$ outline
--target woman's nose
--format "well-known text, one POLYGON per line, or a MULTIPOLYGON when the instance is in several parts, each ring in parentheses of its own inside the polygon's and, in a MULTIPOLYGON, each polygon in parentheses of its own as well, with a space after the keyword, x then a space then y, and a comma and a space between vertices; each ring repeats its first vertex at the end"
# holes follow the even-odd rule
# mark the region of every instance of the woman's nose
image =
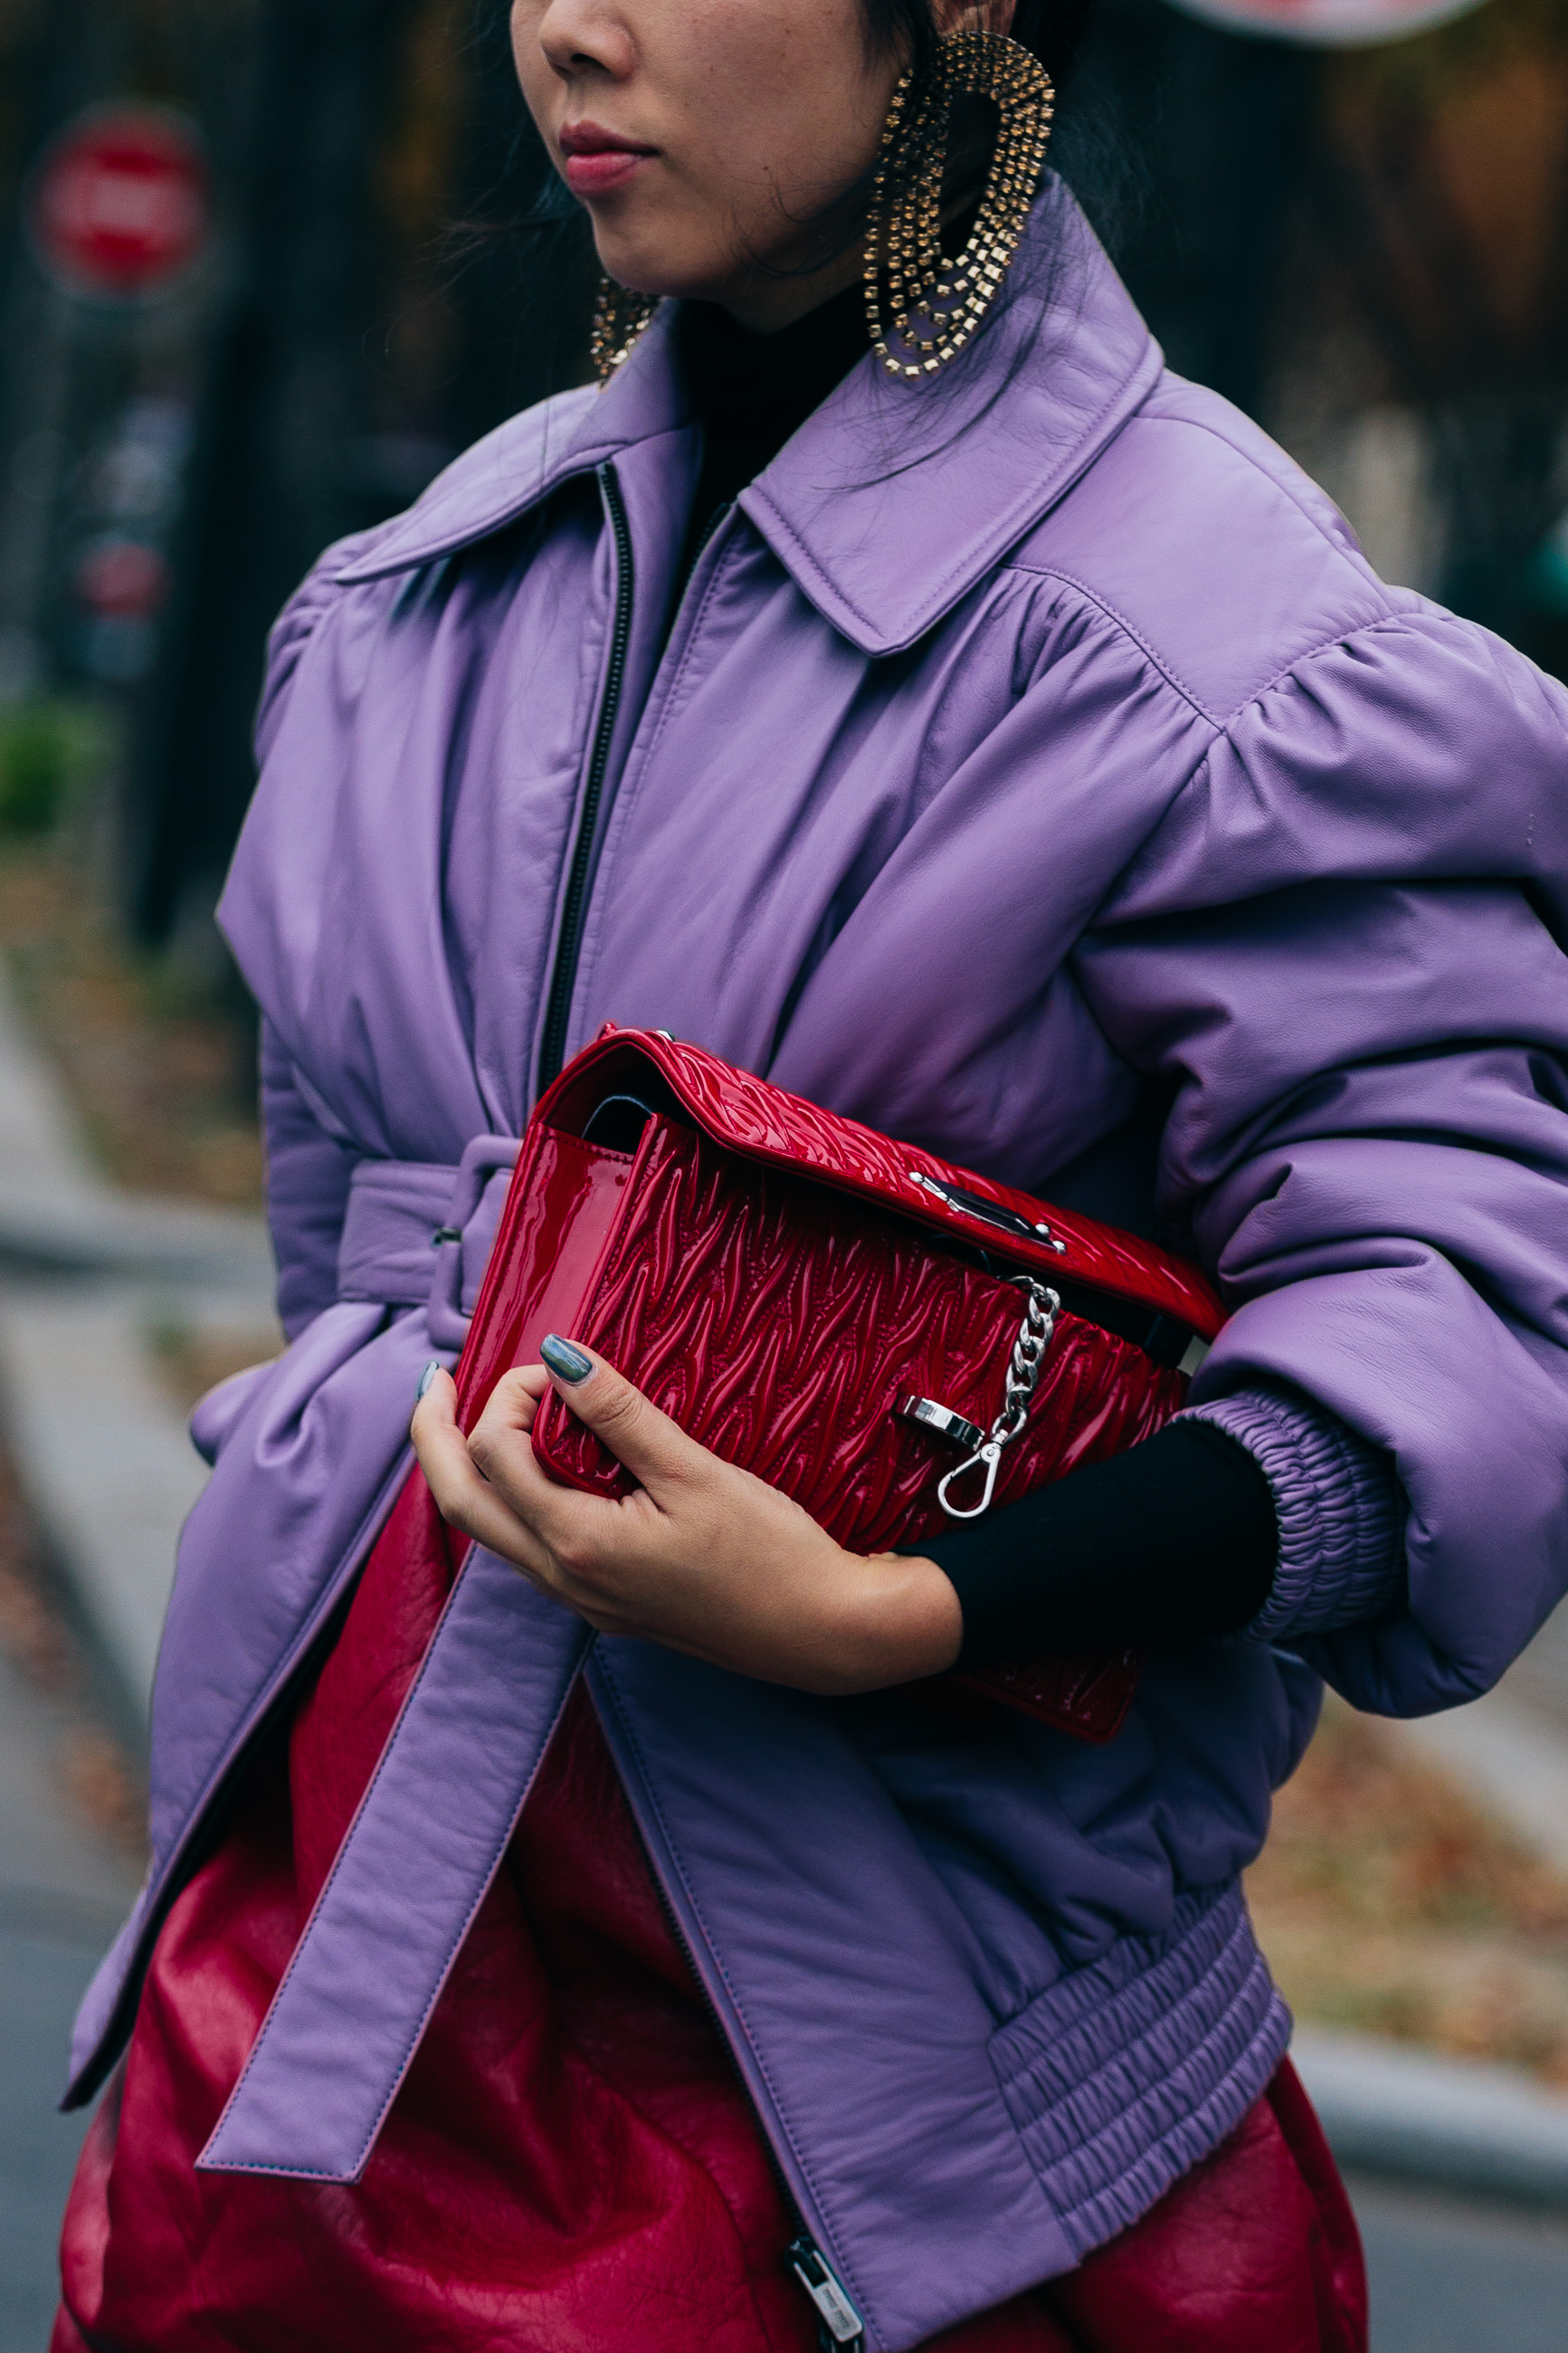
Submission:
POLYGON ((627 78, 636 60, 636 42, 618 7, 605 5, 604 0, 551 0, 538 22, 537 37, 543 55, 555 73, 567 80, 600 73, 616 81, 627 78))

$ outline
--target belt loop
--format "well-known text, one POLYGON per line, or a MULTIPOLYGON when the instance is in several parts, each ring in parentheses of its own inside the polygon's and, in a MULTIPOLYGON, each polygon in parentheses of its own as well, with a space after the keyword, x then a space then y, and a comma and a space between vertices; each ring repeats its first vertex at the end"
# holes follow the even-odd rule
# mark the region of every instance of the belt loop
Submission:
POLYGON ((429 1292, 427 1324, 432 1345, 443 1349, 461 1349, 467 1338, 469 1318, 461 1309, 463 1236, 494 1174, 513 1168, 521 1147, 519 1139, 484 1134, 469 1142, 459 1163, 447 1222, 432 1235, 436 1261, 429 1292))

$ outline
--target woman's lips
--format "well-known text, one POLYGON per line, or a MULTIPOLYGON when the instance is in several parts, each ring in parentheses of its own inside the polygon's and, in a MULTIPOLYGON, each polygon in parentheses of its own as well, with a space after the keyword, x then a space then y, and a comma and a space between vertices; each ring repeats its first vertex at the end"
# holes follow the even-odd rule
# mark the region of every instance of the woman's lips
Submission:
POLYGON ((626 183, 641 164, 658 151, 588 122, 564 126, 559 136, 563 156, 563 175, 574 193, 584 197, 603 194, 626 183))
POLYGON ((604 193, 625 183, 647 158, 645 151, 613 149, 588 154, 566 157, 563 174, 572 192, 584 196, 604 193))

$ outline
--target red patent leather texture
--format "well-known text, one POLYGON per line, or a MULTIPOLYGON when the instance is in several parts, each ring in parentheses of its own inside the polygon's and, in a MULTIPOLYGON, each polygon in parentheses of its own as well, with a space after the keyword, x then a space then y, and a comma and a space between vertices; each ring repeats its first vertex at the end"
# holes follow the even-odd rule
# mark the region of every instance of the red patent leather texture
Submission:
POLYGON ((1201 1270, 1136 1238, 994 1182, 784 1092, 695 1047, 652 1032, 606 1028, 569 1064, 536 1107, 534 1118, 563 1130, 580 1133, 595 1103, 623 1087, 635 1093, 654 1071, 668 1084, 689 1119, 714 1142, 758 1164, 779 1166, 857 1195, 940 1232, 956 1233, 1016 1265, 1064 1275, 1171 1314, 1208 1340, 1216 1335, 1226 1313, 1201 1270), (1028 1225, 1044 1219, 1067 1250, 1058 1255, 1043 1241, 1001 1236, 986 1220, 948 1208, 912 1180, 915 1173, 1009 1208, 1028 1225))
MULTIPOLYGON (((179 1895, 156 1947, 127 2060, 89 2128, 66 2218, 56 2353, 496 2353, 500 2347, 619 2353, 816 2353, 812 2316, 784 2263, 797 2221, 784 2200, 749 2103, 671 1930, 595 1714, 581 1690, 564 1715, 499 1875, 480 1907, 361 2181, 353 2185, 195 2170, 362 1795, 449 1590, 454 1552, 422 1481, 410 1480, 372 1554, 336 1642, 287 1733, 254 1760, 216 1849, 179 1895)), ((1138 2221, 1071 2274, 931 2339, 930 2353, 1365 2353, 1365 2291, 1353 2219, 1309 2105, 1287 2065, 1234 2133, 1138 2221)))
MULTIPOLYGON (((568 1067, 530 1122, 458 1373, 460 1411, 469 1427, 503 1369, 534 1357, 544 1331, 559 1329, 599 1350, 698 1441, 791 1495, 844 1546, 865 1554, 913 1545, 949 1524, 936 1488, 963 1453, 893 1409, 904 1393, 932 1397, 987 1430, 998 1409, 1025 1301, 1006 1271, 1064 1275, 1179 1320, 1207 1337, 1221 1314, 1200 1274, 1154 1249, 896 1145, 689 1048, 642 1033, 610 1032, 568 1067), (678 1115, 650 1118, 634 1156, 582 1142, 573 1132, 609 1092, 647 1091, 654 1075, 676 1094, 678 1115), (1064 1255, 946 1206, 909 1179, 916 1165, 942 1183, 992 1200, 1068 1242, 1064 1255)), ((1185 1379, 1126 1340, 1065 1309, 1058 1315, 1024 1431, 1002 1454, 994 1508, 1154 1433, 1184 1402, 1185 1379)), ((1137 1682, 1138 1652, 1040 1658, 926 1687, 941 1704, 955 1704, 954 1683, 1094 1742, 1119 1731, 1137 1682)), ((533 1449, 556 1477, 610 1496, 631 1485, 620 1465, 552 1391, 533 1425, 533 1449)), ((974 1500, 978 1472, 957 1499, 974 1500)))

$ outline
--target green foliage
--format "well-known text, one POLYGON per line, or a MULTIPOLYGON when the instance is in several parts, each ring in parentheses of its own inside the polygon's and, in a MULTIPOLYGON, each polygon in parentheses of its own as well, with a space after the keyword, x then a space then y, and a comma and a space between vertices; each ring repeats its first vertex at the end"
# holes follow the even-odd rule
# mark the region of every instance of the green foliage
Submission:
POLYGON ((51 830, 76 788, 101 772, 107 754, 102 727, 90 709, 59 701, 28 700, 0 707, 0 835, 38 835, 51 830))

